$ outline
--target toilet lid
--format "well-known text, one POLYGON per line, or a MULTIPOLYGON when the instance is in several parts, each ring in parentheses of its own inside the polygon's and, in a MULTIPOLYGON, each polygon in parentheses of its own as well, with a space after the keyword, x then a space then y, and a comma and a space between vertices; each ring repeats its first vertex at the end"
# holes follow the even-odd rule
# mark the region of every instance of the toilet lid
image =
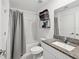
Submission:
POLYGON ((31 49, 32 54, 37 54, 43 51, 43 48, 39 46, 36 46, 32 48, 31 49))

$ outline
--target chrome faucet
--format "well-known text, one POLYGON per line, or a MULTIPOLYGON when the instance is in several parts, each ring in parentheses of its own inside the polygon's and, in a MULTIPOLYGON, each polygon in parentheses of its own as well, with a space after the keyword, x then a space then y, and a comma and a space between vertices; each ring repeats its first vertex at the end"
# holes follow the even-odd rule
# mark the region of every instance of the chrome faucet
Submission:
POLYGON ((68 43, 68 40, 65 36, 64 38, 64 42, 67 43, 68 43))

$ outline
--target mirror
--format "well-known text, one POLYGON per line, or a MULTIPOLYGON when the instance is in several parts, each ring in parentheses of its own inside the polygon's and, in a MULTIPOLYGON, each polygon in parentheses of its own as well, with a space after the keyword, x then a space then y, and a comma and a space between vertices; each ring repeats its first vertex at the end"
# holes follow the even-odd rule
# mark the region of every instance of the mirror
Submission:
POLYGON ((79 3, 75 2, 73 3, 72 3, 68 5, 55 10, 54 13, 55 17, 54 15, 54 20, 55 26, 53 27, 55 27, 54 31, 54 35, 61 36, 63 36, 71 38, 79 39, 79 22, 78 24, 79 20, 79 3))

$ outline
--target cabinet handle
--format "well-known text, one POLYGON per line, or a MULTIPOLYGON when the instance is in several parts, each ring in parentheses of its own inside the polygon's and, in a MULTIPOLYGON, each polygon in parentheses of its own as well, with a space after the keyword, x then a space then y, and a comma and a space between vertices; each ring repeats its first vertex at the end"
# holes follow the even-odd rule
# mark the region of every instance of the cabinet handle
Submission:
POLYGON ((76 35, 79 36, 78 32, 76 35))
POLYGON ((73 35, 75 33, 70 33, 73 35))

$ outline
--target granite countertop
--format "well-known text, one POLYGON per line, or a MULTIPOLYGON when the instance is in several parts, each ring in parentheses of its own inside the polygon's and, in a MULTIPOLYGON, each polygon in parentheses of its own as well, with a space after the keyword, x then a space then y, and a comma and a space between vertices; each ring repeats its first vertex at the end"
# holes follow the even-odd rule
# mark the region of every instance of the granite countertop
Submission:
POLYGON ((53 48, 54 48, 67 55, 73 58, 74 59, 79 59, 79 45, 73 44, 71 43, 72 46, 76 47, 74 50, 70 51, 67 50, 60 47, 53 44, 52 43, 56 41, 58 41, 62 42, 62 40, 56 39, 47 39, 49 40, 45 40, 41 41, 48 45, 52 47, 53 48))

